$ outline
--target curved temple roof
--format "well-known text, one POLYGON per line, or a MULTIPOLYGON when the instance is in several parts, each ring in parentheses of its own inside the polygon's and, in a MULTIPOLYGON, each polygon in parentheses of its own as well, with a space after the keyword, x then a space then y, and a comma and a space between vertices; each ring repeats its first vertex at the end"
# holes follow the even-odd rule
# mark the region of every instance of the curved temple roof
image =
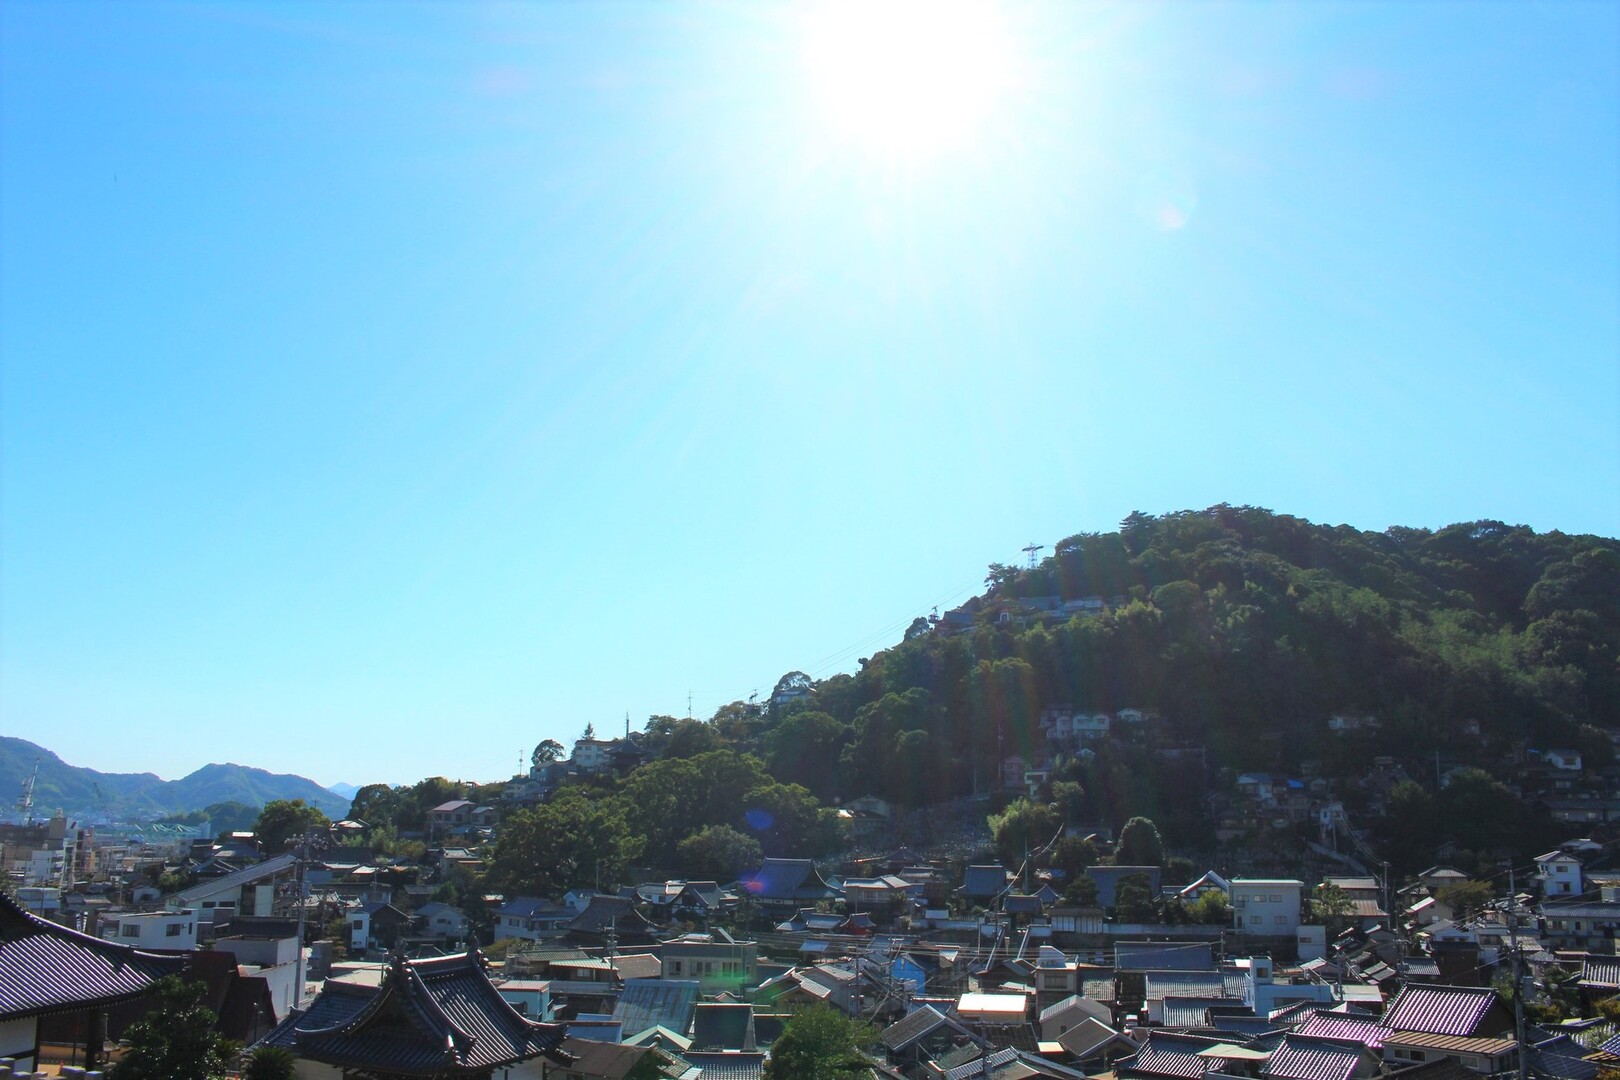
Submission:
POLYGON ((329 985, 306 1012, 283 1022, 265 1038, 264 1043, 290 1049, 303 1058, 333 1065, 405 1076, 477 1073, 544 1055, 561 1064, 567 1059, 558 1049, 566 1033, 563 1025, 532 1022, 516 1012, 499 994, 489 980, 480 955, 476 952, 413 961, 396 955, 380 987, 375 989, 329 985))
POLYGON ((74 931, 26 911, 0 893, 0 1021, 109 1004, 142 995, 162 976, 181 973, 185 958, 141 951, 74 931))

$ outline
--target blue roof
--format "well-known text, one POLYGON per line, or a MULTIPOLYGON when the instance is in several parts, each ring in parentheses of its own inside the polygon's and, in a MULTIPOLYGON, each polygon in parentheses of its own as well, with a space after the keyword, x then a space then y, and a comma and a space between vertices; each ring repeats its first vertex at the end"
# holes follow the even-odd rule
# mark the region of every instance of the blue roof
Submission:
POLYGON ((634 978, 626 980, 613 1012, 613 1018, 621 1022, 626 1036, 633 1038, 657 1025, 684 1036, 690 1029, 694 1007, 699 995, 700 983, 696 980, 674 980, 634 978))

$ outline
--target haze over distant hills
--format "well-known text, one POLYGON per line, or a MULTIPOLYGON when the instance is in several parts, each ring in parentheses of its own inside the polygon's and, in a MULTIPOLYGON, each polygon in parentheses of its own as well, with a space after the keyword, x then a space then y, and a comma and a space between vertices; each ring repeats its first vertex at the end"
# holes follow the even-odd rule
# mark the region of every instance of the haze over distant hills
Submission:
POLYGON ((257 807, 276 799, 302 799, 336 819, 348 811, 350 800, 304 777, 228 763, 205 765, 180 780, 165 780, 153 773, 108 773, 68 764, 52 751, 20 738, 0 736, 0 795, 11 819, 16 816, 15 807, 24 782, 38 764, 39 770, 34 792, 34 816, 47 817, 59 808, 70 816, 136 820, 202 809, 212 804, 235 801, 257 807))

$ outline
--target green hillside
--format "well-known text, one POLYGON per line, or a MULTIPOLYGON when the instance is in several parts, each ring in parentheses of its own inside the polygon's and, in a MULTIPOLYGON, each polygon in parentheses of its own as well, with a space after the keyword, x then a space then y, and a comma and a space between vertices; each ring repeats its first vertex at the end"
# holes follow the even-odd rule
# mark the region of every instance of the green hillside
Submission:
POLYGON ((168 782, 151 773, 133 774, 106 773, 67 764, 56 753, 20 738, 0 736, 0 788, 8 812, 12 810, 26 778, 39 766, 34 792, 35 816, 48 816, 59 808, 71 816, 111 817, 135 820, 202 809, 215 803, 238 802, 257 807, 274 799, 301 798, 334 817, 341 816, 350 804, 307 778, 232 764, 210 764, 182 779, 168 782))

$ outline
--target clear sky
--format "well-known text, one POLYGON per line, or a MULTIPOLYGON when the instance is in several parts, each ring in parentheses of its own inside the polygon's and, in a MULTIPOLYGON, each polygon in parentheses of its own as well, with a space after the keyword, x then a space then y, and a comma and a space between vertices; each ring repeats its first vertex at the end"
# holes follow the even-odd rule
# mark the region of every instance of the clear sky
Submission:
POLYGON ((44 744, 75 764, 177 777, 209 761, 238 761, 330 782, 507 777, 538 740, 691 712, 703 718, 798 668, 824 677, 895 641, 912 618, 976 592, 989 563, 1125 517, 1232 502, 1371 529, 1485 518, 1615 537, 1620 522, 1620 5, 1584 3, 763 4, 10 3, 0 6, 0 731, 44 744))

